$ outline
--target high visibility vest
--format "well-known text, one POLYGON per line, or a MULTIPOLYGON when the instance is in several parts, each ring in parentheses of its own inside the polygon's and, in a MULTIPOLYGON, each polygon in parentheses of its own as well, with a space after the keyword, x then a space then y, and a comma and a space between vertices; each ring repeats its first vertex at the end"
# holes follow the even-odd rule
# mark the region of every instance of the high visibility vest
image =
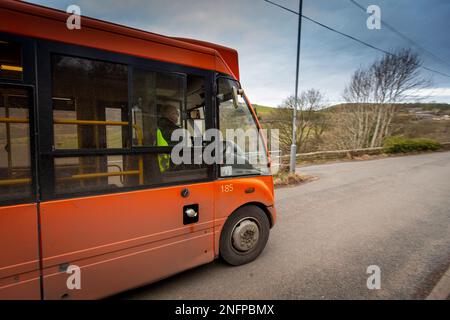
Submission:
MULTIPOLYGON (((170 155, 166 154, 159 154, 158 157, 158 162, 160 170, 161 174, 162 173, 169 169, 170 165, 170 155)), ((158 127, 157 132, 157 146, 159 146, 164 147, 169 146, 168 142, 165 140, 160 129, 158 127)))

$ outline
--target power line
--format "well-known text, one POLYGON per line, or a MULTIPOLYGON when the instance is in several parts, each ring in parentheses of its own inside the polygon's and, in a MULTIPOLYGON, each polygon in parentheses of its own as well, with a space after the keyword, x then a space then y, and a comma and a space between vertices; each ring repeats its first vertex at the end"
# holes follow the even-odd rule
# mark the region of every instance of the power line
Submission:
MULTIPOLYGON (((299 13, 295 11, 283 6, 279 4, 268 0, 264 0, 264 1, 276 6, 288 11, 297 15, 299 14, 299 13)), ((304 15, 301 16, 304 17, 304 15)))
MULTIPOLYGON (((393 54, 385 50, 368 43, 355 37, 342 32, 324 24, 309 17, 302 14, 301 17, 320 26, 338 34, 345 37, 357 42, 363 45, 388 55, 393 55, 393 54)), ((272 1, 268 0, 262 0, 268 3, 283 9, 297 15, 299 15, 299 13, 272 1)), ((444 73, 424 66, 420 67, 428 71, 450 78, 450 75, 444 73)))
POLYGON ((429 68, 425 66, 421 66, 421 68, 425 69, 425 70, 439 74, 443 76, 448 77, 450 78, 450 75, 448 75, 439 71, 429 68))
MULTIPOLYGON (((430 51, 425 48, 412 39, 407 36, 398 30, 387 22, 385 20, 381 19, 381 23, 388 29, 410 43, 418 48, 422 51, 426 53, 433 58, 438 61, 445 65, 450 66, 450 64, 430 51)), ((366 13, 366 9, 360 4, 357 1, 353 0, 348 0, 352 3, 366 13)))

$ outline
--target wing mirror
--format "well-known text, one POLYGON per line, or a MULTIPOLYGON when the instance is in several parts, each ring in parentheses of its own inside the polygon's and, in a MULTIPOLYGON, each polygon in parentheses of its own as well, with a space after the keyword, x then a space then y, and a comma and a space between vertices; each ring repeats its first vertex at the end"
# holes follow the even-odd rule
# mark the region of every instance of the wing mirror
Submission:
POLYGON ((233 104, 236 110, 239 106, 239 96, 243 96, 244 95, 244 91, 243 89, 239 89, 234 86, 232 88, 232 94, 233 104))

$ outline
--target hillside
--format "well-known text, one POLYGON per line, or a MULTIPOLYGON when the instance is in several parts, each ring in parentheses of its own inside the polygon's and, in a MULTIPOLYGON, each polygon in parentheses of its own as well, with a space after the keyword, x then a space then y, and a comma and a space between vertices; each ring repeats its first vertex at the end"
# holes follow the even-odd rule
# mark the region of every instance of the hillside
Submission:
POLYGON ((256 112, 258 116, 259 117, 263 117, 269 114, 274 111, 278 110, 278 108, 277 108, 266 106, 255 104, 252 105, 256 112))
MULTIPOLYGON (((442 103, 400 103, 396 105, 398 112, 411 112, 413 113, 419 111, 425 111, 425 113, 440 114, 450 114, 450 104, 442 103)), ((336 110, 340 108, 353 105, 349 104, 341 103, 343 104, 333 105, 327 108, 326 110, 336 110)), ((368 103, 367 106, 371 106, 368 103)))
MULTIPOLYGON (((397 135, 409 138, 427 138, 442 142, 450 142, 450 104, 438 103, 406 103, 396 105, 397 111, 395 116, 390 125, 390 131, 391 135, 397 135)), ((335 137, 339 124, 335 123, 331 120, 336 113, 345 108, 348 111, 349 104, 340 104, 331 106, 314 113, 314 120, 309 124, 312 126, 316 125, 317 120, 321 122, 320 126, 323 128, 320 139, 316 139, 307 144, 303 143, 302 152, 309 152, 319 150, 328 150, 335 149, 335 137)), ((292 112, 290 110, 279 108, 272 108, 267 106, 255 105, 258 117, 263 128, 279 129, 281 133, 291 136, 291 129, 290 120, 292 112)), ((344 127, 339 130, 346 130, 344 127)), ((289 140, 285 143, 289 144, 289 140)))

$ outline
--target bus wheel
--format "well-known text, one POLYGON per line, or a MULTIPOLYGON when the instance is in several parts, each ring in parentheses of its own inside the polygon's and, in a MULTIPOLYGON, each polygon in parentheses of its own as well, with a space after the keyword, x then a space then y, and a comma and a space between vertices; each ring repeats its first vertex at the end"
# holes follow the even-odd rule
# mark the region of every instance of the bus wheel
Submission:
POLYGON ((268 218, 262 209, 256 206, 250 205, 239 208, 231 215, 225 223, 221 233, 220 242, 220 256, 228 263, 235 266, 249 263, 258 257, 265 247, 269 236, 270 224, 268 218))

